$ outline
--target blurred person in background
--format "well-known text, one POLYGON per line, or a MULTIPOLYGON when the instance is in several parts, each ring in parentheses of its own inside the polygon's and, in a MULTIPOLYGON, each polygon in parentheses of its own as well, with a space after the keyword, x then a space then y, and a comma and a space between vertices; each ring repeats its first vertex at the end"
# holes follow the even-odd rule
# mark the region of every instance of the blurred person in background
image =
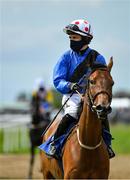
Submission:
POLYGON ((52 107, 49 99, 48 98, 48 92, 45 86, 44 82, 42 78, 37 78, 34 85, 34 90, 32 94, 31 101, 30 106, 31 104, 31 123, 29 126, 29 134, 31 146, 31 150, 30 148, 31 153, 30 166, 29 171, 28 178, 32 178, 32 172, 33 168, 35 151, 35 147, 39 146, 42 142, 42 134, 50 122, 50 116, 52 109, 52 107))
POLYGON ((51 105, 48 101, 47 96, 47 92, 44 82, 42 78, 37 78, 39 79, 36 79, 33 93, 32 94, 31 103, 31 107, 32 123, 34 125, 36 125, 43 122, 43 120, 45 121, 49 121, 50 119, 50 114, 51 110, 50 112, 51 105))
MULTIPOLYGON (((53 76, 53 82, 56 88, 59 92, 63 94, 62 104, 63 102, 63 105, 68 98, 69 98, 69 99, 66 104, 64 110, 65 110, 65 114, 60 123, 54 135, 54 141, 51 145, 51 154, 54 155, 56 151, 55 140, 64 133, 65 133, 68 126, 73 122, 77 122, 79 118, 78 111, 80 109, 81 105, 81 99, 77 93, 75 91, 77 90, 83 94, 85 89, 80 89, 86 85, 85 81, 84 76, 80 78, 80 80, 73 83, 71 79, 75 70, 84 60, 88 55, 89 57, 89 53, 93 53, 93 54, 95 58, 95 63, 99 64, 106 65, 106 62, 103 56, 96 51, 91 49, 89 46, 89 44, 93 38, 93 36, 92 29, 90 24, 87 20, 81 19, 72 22, 63 29, 66 34, 68 35, 70 43, 70 50, 66 51, 61 57, 57 63, 54 69, 53 76), (72 96, 70 97, 70 93, 74 92, 72 96)), ((110 134, 110 132, 108 120, 106 116, 106 121, 104 121, 103 128, 107 130, 108 134, 110 134)), ((110 145, 107 145, 107 147, 110 158, 114 157, 115 155, 110 145)), ((84 75, 89 75, 91 72, 91 67, 87 68, 86 67, 86 71, 84 75)), ((92 57, 91 60, 92 62, 92 57)))

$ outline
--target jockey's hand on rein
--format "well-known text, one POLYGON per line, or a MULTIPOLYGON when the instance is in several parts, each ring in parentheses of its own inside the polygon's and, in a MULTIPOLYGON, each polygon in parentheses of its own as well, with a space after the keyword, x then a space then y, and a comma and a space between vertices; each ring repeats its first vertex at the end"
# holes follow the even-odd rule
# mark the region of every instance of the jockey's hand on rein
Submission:
POLYGON ((75 91, 80 89, 80 86, 76 83, 71 83, 70 88, 72 91, 75 91))

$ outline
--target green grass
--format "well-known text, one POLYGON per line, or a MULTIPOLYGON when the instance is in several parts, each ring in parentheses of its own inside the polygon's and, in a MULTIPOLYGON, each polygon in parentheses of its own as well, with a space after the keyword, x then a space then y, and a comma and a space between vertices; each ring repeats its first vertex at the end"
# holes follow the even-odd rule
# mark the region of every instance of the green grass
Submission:
POLYGON ((2 152, 3 144, 3 131, 4 130, 0 129, 0 152, 2 152))
MULTIPOLYGON (((111 126, 111 133, 114 139, 112 142, 112 146, 116 154, 130 154, 130 125, 124 125, 121 124, 117 125, 111 126)), ((22 153, 29 153, 30 148, 29 141, 28 130, 27 128, 23 131, 19 130, 15 132, 10 132, 8 136, 8 138, 11 140, 8 143, 10 148, 13 144, 14 147, 10 149, 8 153, 13 153, 17 154, 22 153), (16 149, 15 150, 15 145, 18 144, 16 147, 16 149), (18 138, 15 137, 19 136, 18 137, 18 138)), ((3 132, 4 132, 1 128, 0 130, 0 153, 6 153, 4 152, 3 151, 3 146, 4 136, 3 132)), ((36 152, 38 152, 39 151, 37 147, 36 152)))
POLYGON ((116 153, 117 154, 130 154, 130 125, 126 125, 118 124, 120 125, 112 126, 111 127, 111 133, 114 139, 112 142, 112 146, 114 150, 116 153))

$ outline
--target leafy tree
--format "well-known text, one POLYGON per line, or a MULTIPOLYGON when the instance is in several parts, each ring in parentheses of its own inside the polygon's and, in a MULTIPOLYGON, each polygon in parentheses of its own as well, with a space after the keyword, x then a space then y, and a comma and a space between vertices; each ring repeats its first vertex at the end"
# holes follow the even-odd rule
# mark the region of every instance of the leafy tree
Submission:
POLYGON ((62 96, 59 92, 54 89, 51 90, 53 94, 53 104, 54 108, 60 108, 61 106, 62 96))
POLYGON ((16 101, 23 102, 29 102, 30 100, 29 94, 25 92, 20 92, 16 97, 16 101))

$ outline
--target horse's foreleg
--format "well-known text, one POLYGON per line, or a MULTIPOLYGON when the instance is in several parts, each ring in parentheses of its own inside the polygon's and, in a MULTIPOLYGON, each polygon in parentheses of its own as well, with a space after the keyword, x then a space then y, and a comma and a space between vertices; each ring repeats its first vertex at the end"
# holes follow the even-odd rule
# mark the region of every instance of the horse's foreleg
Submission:
POLYGON ((53 175, 48 171, 46 172, 44 172, 43 178, 47 180, 48 179, 55 179, 53 175))
POLYGON ((64 174, 64 179, 78 179, 78 176, 77 169, 73 168, 75 169, 68 170, 70 171, 65 171, 64 174))
POLYGON ((31 179, 32 179, 32 175, 34 163, 35 151, 35 146, 31 145, 31 155, 30 162, 29 173, 28 178, 31 179))

